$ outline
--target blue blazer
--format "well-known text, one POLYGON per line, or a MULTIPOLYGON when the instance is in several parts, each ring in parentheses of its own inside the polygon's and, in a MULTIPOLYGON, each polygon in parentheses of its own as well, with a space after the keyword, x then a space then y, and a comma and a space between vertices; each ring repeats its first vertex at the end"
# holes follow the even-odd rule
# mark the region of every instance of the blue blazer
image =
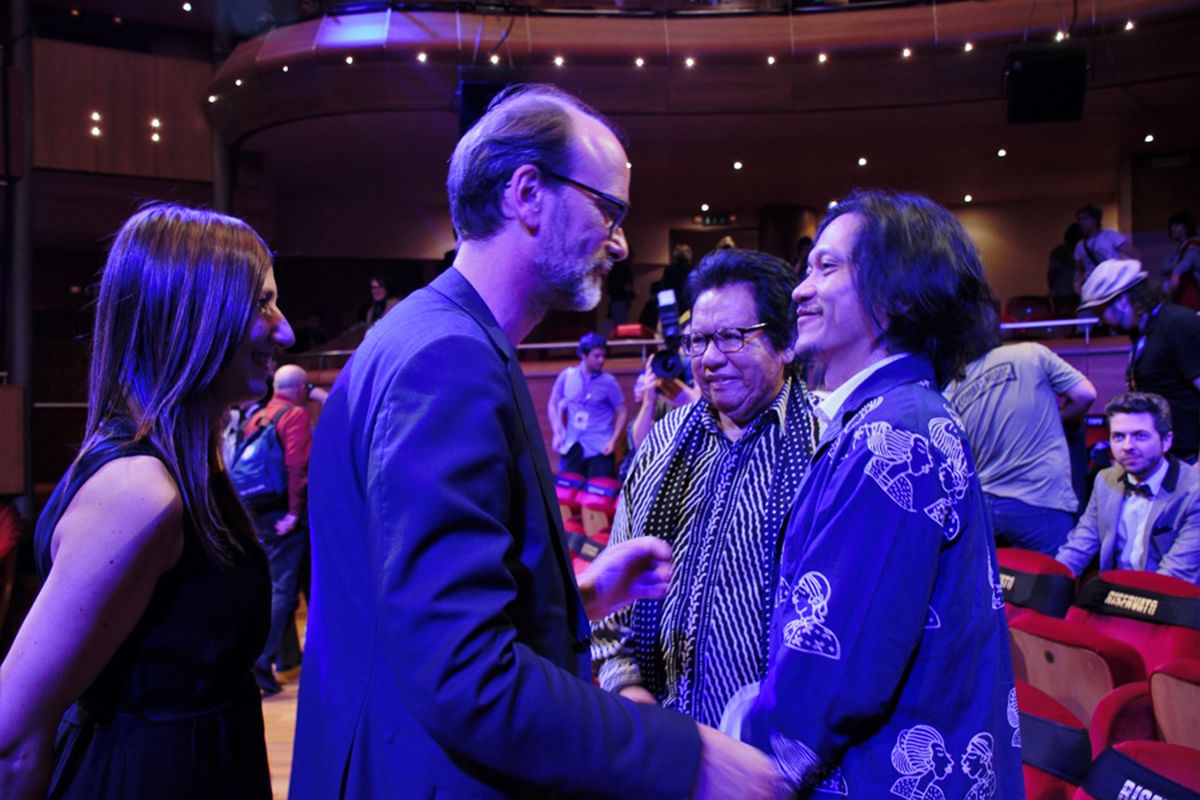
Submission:
POLYGON ((311 457, 309 498, 312 545, 312 589, 290 794, 298 798, 682 797, 690 793, 698 765, 699 741, 694 722, 661 709, 637 705, 593 687, 587 650, 588 626, 563 542, 550 470, 531 400, 514 351, 483 301, 461 274, 452 268, 391 311, 370 332, 335 384, 319 421, 311 457))

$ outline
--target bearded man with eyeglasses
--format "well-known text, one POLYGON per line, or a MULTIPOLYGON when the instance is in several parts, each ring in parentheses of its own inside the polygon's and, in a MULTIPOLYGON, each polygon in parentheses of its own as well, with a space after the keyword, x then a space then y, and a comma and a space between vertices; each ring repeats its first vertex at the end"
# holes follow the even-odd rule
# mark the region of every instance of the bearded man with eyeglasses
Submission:
POLYGON ((593 654, 602 687, 638 701, 661 704, 714 726, 735 690, 761 679, 766 669, 768 624, 778 574, 776 554, 782 521, 812 456, 813 428, 807 392, 793 370, 793 328, 790 296, 797 278, 787 262, 758 252, 730 249, 711 252, 691 274, 692 325, 682 342, 702 397, 659 420, 639 450, 622 492, 613 526, 613 542, 649 535, 669 541, 675 553, 675 569, 665 598, 641 601, 593 626, 593 654))

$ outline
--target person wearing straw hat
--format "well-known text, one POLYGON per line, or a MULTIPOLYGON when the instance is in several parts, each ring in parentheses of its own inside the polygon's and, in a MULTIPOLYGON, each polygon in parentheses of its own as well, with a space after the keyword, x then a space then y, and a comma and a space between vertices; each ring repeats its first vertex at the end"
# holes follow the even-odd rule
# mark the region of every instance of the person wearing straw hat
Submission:
POLYGON ((1129 390, 1157 393, 1167 400, 1174 422, 1174 441, 1170 455, 1195 464, 1200 441, 1200 317, 1188 309, 1168 302, 1159 283, 1151 280, 1140 262, 1132 259, 1111 259, 1101 263, 1082 286, 1080 311, 1091 309, 1104 323, 1130 335, 1131 347, 1127 379, 1129 390))

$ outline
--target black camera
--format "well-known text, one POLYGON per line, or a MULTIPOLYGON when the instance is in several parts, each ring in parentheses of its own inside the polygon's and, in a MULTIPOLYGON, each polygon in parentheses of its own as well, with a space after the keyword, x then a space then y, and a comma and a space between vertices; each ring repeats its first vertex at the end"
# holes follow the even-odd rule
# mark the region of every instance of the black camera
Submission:
POLYGON ((679 312, 674 290, 666 289, 658 293, 659 316, 664 342, 663 347, 652 356, 651 363, 652 369, 659 378, 666 380, 681 378, 684 374, 684 365, 679 352, 682 336, 679 321, 679 312))

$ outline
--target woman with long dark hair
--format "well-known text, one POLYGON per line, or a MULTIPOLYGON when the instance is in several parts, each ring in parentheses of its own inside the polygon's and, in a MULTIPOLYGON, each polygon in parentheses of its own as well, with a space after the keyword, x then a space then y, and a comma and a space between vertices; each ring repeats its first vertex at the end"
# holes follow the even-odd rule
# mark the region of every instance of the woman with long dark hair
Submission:
POLYGON ((266 563, 221 461, 218 435, 226 408, 265 392, 268 360, 274 348, 292 345, 292 331, 278 308, 270 253, 260 237, 243 221, 211 212, 155 203, 127 220, 111 247, 100 281, 89 380, 87 428, 80 452, 49 500, 35 531, 35 555, 44 584, 0 669, 0 796, 10 798, 270 797, 260 698, 250 669, 267 633, 270 589, 266 563))

